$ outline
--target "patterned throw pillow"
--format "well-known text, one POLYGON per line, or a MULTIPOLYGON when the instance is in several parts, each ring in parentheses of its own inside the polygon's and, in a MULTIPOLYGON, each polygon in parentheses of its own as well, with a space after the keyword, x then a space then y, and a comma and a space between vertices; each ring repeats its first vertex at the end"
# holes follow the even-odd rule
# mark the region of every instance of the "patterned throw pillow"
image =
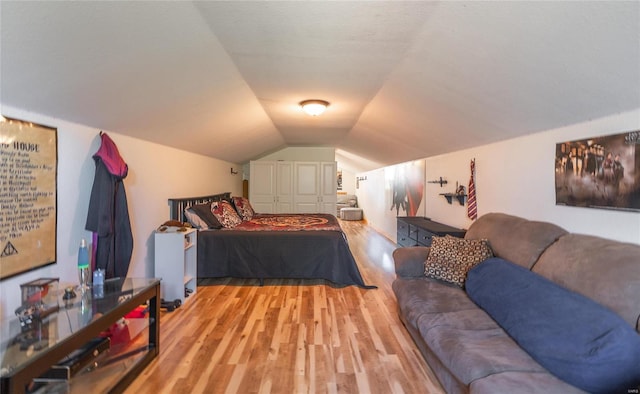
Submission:
POLYGON ((232 201, 235 208, 238 213, 243 220, 251 220, 255 214, 255 212, 250 204, 248 199, 243 197, 232 197, 232 201))
POLYGON ((213 202, 211 205, 211 211, 221 224, 226 228, 231 228, 235 227, 239 224, 242 223, 242 219, 238 215, 236 211, 229 202, 224 200, 219 202, 213 202))
POLYGON ((481 262, 493 256, 493 253, 486 239, 463 239, 450 236, 444 237, 433 237, 431 247, 425 265, 425 276, 448 282, 463 287, 469 270, 481 262))

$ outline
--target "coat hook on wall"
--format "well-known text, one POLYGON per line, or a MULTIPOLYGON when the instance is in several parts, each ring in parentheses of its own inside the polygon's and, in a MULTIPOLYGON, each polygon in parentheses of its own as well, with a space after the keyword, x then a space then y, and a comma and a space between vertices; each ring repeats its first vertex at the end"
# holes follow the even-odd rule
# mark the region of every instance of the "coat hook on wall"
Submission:
POLYGON ((234 171, 233 167, 231 167, 230 172, 233 176, 234 175, 238 174, 238 171, 234 171))

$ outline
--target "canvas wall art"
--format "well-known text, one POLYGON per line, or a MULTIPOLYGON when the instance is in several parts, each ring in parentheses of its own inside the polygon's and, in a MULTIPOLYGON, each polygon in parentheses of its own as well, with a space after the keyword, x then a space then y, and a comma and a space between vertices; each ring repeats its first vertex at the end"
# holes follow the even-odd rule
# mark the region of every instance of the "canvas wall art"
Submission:
POLYGON ((396 216, 416 216, 422 203, 425 183, 425 160, 419 160, 417 161, 409 162, 385 168, 385 177, 388 185, 390 185, 390 209, 396 213, 396 216))
POLYGON ((640 212, 640 130, 617 134, 580 140, 556 143, 555 168, 556 200, 557 205, 623 210, 640 212))

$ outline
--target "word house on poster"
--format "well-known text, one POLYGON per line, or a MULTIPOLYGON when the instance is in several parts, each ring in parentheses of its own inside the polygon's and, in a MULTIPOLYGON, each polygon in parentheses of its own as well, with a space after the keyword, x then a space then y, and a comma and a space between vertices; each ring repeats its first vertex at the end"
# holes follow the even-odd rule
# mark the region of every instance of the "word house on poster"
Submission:
POLYGON ((56 262, 57 182, 57 129, 11 119, 0 118, 0 280, 56 262))

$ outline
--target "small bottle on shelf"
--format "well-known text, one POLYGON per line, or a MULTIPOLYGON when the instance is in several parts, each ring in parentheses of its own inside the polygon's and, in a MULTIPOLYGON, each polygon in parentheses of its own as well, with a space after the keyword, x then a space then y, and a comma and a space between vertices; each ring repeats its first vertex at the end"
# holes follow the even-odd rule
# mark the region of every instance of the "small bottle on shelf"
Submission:
POLYGON ((85 239, 82 239, 78 252, 78 265, 79 277, 80 289, 83 291, 89 288, 91 284, 91 276, 89 264, 89 254, 87 246, 85 239))

